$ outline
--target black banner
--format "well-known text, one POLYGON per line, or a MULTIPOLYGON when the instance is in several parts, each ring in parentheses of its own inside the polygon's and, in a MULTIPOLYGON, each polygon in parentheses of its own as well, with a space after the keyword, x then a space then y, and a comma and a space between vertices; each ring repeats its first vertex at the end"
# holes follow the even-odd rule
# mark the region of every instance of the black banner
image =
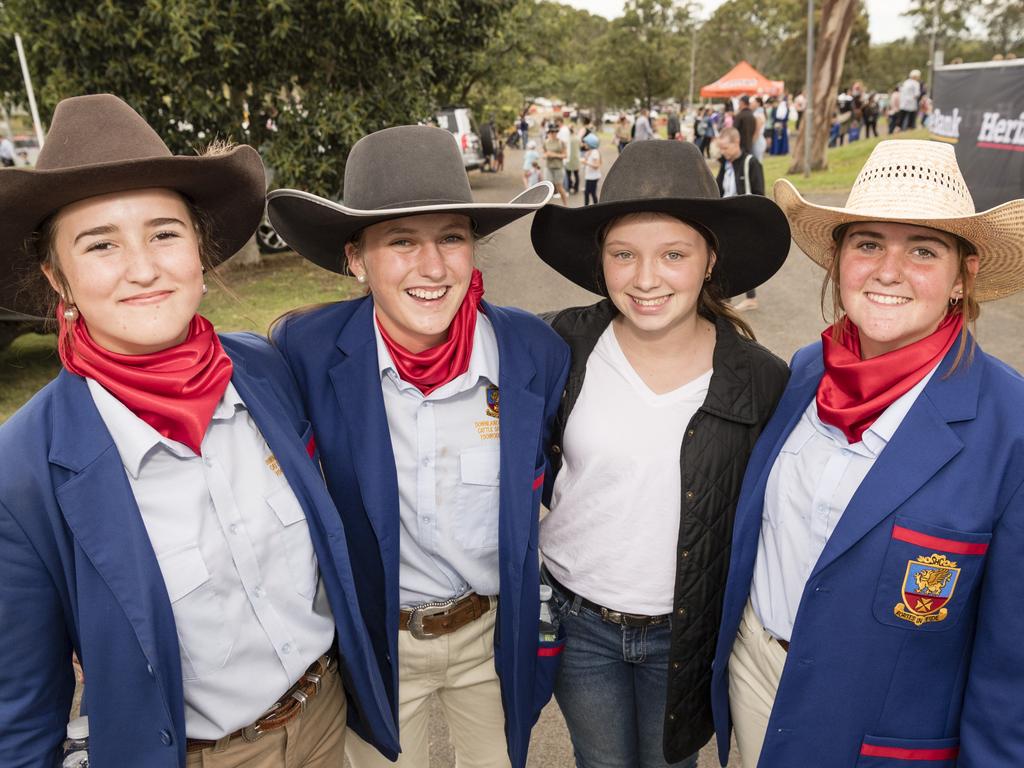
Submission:
POLYGON ((978 211, 982 211, 1012 199, 1024 198, 1024 60, 938 67, 934 72, 933 111, 929 123, 932 138, 954 144, 958 163, 965 177, 978 211))

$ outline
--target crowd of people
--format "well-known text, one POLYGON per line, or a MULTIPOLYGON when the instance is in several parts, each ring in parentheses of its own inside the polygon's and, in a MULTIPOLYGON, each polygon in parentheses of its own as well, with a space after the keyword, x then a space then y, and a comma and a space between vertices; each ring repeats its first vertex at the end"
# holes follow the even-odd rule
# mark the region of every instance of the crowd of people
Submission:
POLYGON ((200 156, 174 156, 140 115, 113 95, 86 95, 59 103, 36 168, 0 168, 0 240, 25 275, 25 296, 48 295, 63 370, 0 428, 0 520, 0 764, 20 768, 55 766, 73 693, 72 655, 82 666, 91 766, 309 768, 429 766, 427 699, 437 694, 460 766, 525 768, 531 729, 552 693, 566 718, 578 767, 694 768, 698 750, 715 734, 723 765, 734 733, 744 768, 1024 765, 1024 619, 1010 601, 1024 548, 1024 378, 979 347, 971 330, 983 304, 1024 290, 1024 199, 977 213, 950 145, 912 140, 878 143, 841 208, 811 204, 785 179, 766 197, 744 109, 718 136, 724 161, 716 180, 696 142, 629 140, 592 205, 551 205, 554 192, 575 189, 566 148, 596 145, 567 125, 551 124, 529 167, 552 172, 506 203, 477 203, 450 133, 427 125, 390 127, 362 137, 348 154, 341 202, 291 188, 265 193, 264 167, 254 148, 219 144, 200 156), (199 312, 215 267, 251 237, 266 207, 274 227, 305 260, 364 289, 357 298, 289 311, 264 336, 220 333, 199 312), (829 325, 787 364, 764 345, 725 298, 755 290, 782 269, 793 240, 822 272, 820 300, 829 325), (601 300, 539 316, 486 301, 476 241, 530 214, 532 246, 543 263, 601 300))

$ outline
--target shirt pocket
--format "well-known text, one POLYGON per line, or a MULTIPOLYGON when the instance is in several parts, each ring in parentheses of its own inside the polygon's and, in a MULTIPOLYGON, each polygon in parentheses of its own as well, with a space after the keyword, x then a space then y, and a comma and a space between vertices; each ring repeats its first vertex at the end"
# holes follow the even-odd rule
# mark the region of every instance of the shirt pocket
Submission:
POLYGON ((954 737, 938 739, 912 739, 894 738, 865 735, 856 764, 856 768, 955 768, 959 751, 959 738, 954 737))
POLYGON ((267 505, 271 508, 282 527, 280 535, 283 542, 293 586, 298 594, 310 600, 315 596, 318 576, 318 566, 310 535, 307 521, 303 510, 290 487, 285 485, 270 493, 266 498, 267 505))
POLYGON ((971 611, 992 533, 962 531, 940 527, 907 517, 896 517, 879 578, 873 610, 876 619, 883 624, 916 632, 942 632, 956 626, 965 612, 971 611))
POLYGON ((453 536, 458 543, 469 549, 495 549, 498 544, 498 526, 500 491, 500 447, 484 446, 461 451, 459 457, 459 480, 456 507, 453 514, 455 521, 453 536))
POLYGON ((183 680, 194 680, 221 669, 227 662, 233 642, 229 624, 225 619, 224 605, 216 591, 204 559, 197 546, 193 545, 157 556, 171 605, 179 642, 183 680))

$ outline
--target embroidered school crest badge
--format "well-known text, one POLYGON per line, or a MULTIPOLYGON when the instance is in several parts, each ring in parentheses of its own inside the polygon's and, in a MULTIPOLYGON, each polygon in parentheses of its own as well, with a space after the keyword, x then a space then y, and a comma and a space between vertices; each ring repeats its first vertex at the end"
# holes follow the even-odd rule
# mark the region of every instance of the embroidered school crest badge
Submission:
POLYGON ((499 418, 499 388, 494 385, 489 385, 486 390, 486 416, 494 418, 499 418))
POLYGON ((894 608, 894 613, 897 617, 919 626, 928 623, 941 621, 947 618, 948 612, 946 605, 952 597, 960 572, 956 562, 951 561, 941 554, 933 554, 929 556, 918 556, 916 561, 908 561, 902 589, 903 602, 898 603, 894 608))

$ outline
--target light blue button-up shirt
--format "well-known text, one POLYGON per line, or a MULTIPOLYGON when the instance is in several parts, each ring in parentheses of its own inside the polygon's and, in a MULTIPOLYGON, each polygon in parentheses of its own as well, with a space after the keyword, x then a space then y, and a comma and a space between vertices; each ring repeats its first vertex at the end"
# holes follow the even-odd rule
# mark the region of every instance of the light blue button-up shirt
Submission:
POLYGON ((398 478, 400 527, 400 603, 405 607, 456 597, 472 590, 482 595, 499 594, 498 548, 499 474, 500 460, 498 403, 489 402, 488 389, 495 395, 499 371, 497 340, 488 318, 478 312, 468 371, 425 396, 417 387, 401 379, 375 322, 377 352, 383 395, 398 478))
POLYGON ((95 381, 87 378, 88 388, 118 451, 164 579, 178 633, 183 677, 186 734, 191 738, 215 740, 257 720, 332 644, 336 627, 322 585, 304 512, 238 392, 230 382, 212 417, 197 456, 188 446, 159 434, 95 381))
POLYGON ((816 400, 812 400, 784 444, 773 466, 766 486, 761 529, 751 588, 751 599, 754 610, 766 629, 777 638, 790 640, 804 587, 816 563, 854 494, 934 373, 934 368, 918 384, 891 404, 864 433, 860 442, 851 445, 841 430, 819 420, 816 400))

